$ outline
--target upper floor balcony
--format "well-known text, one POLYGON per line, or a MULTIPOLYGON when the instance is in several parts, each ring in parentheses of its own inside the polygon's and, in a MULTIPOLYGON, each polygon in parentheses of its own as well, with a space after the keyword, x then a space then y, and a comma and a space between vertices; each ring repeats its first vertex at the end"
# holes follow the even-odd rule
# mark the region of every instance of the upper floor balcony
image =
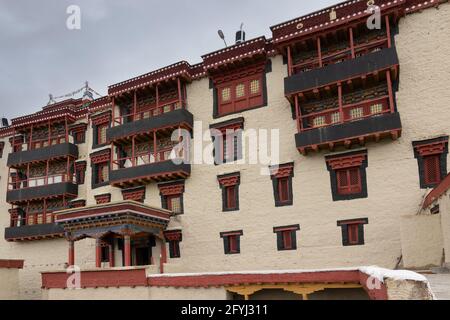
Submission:
POLYGON ((185 178, 190 175, 191 168, 190 164, 184 163, 180 163, 187 156, 186 152, 179 142, 181 142, 182 138, 178 141, 172 141, 171 136, 166 134, 166 131, 160 131, 156 130, 151 133, 132 136, 127 139, 122 139, 120 142, 113 145, 113 152, 111 169, 109 177, 110 184, 121 187, 127 187, 155 181, 164 181, 185 178))
POLYGON ((356 79, 352 81, 310 91, 294 97, 298 132, 295 137, 298 150, 305 155, 309 151, 317 151, 325 148, 333 150, 337 146, 341 145, 348 147, 354 143, 362 145, 369 140, 378 141, 385 137, 398 138, 401 133, 401 124, 400 117, 396 109, 391 80, 391 70, 379 74, 376 78, 356 79))
POLYGON ((113 120, 111 128, 107 129, 106 138, 108 142, 115 142, 133 135, 142 134, 158 129, 167 128, 182 128, 191 129, 193 125, 193 117, 191 113, 186 110, 187 105, 186 100, 186 78, 182 81, 179 76, 176 80, 169 80, 163 83, 157 83, 152 86, 145 87, 127 92, 117 96, 112 97, 112 106, 113 120))
POLYGON ((28 127, 17 130, 11 139, 12 151, 8 156, 7 166, 12 167, 18 167, 30 163, 44 161, 52 159, 53 160, 70 157, 73 158, 78 158, 78 148, 74 143, 73 138, 69 133, 69 129, 67 123, 50 123, 43 125, 31 125, 28 127))
POLYGON ((75 198, 78 194, 78 188, 74 172, 74 167, 76 158, 68 157, 66 159, 53 161, 48 160, 25 165, 10 170, 9 177, 7 195, 7 202, 12 203, 24 203, 35 200, 61 197, 64 198, 75 198))
POLYGON ((340 27, 302 40, 295 41, 286 46, 286 53, 288 65, 288 75, 285 79, 285 93, 287 97, 297 93, 342 81, 346 81, 357 76, 362 76, 398 65, 398 57, 393 42, 390 19, 394 19, 386 15, 380 29, 369 30, 366 25, 366 19, 353 25, 340 27))

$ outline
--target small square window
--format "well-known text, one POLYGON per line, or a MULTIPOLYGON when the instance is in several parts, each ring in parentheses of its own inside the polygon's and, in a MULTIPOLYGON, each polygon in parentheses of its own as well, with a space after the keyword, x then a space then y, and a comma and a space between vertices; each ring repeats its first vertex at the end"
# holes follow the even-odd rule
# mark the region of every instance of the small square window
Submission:
POLYGON ((339 123, 340 121, 340 113, 338 112, 334 112, 336 113, 332 113, 331 116, 331 123, 339 123))
POLYGON ((297 224, 298 225, 294 225, 282 227, 274 227, 274 231, 277 235, 277 248, 279 251, 286 250, 296 250, 297 248, 296 231, 300 230, 300 226, 297 224))
POLYGON ((324 126, 326 124, 325 117, 323 116, 320 116, 313 118, 313 126, 316 127, 324 126))
POLYGON ((245 85, 243 84, 238 84, 236 87, 236 98, 240 98, 245 96, 245 85))
POLYGON ((383 105, 381 104, 375 104, 370 106, 370 110, 371 114, 374 114, 381 113, 383 109, 383 105))
POLYGON ((337 226, 341 226, 342 238, 342 242, 343 246, 364 245, 365 241, 364 240, 364 225, 369 223, 367 218, 361 218, 359 219, 345 220, 337 221, 337 226))
POLYGON ((361 107, 357 108, 354 108, 350 110, 350 117, 351 119, 355 119, 363 117, 363 108, 361 107))
POLYGON ((96 175, 94 180, 94 184, 101 184, 109 181, 109 163, 107 162, 103 162, 105 163, 99 163, 95 165, 96 169, 96 175))
POLYGON ((361 184, 360 171, 358 167, 354 167, 356 168, 352 168, 336 170, 337 181, 338 187, 338 192, 340 195, 357 194, 361 192, 361 184))
POLYGON ((102 124, 98 126, 97 127, 97 145, 99 145, 106 144, 107 140, 106 139, 106 133, 108 128, 108 124, 102 124))
POLYGON ((220 237, 223 238, 224 244, 224 253, 227 254, 239 254, 240 252, 240 238, 243 234, 243 232, 241 231, 230 231, 232 232, 228 232, 220 233, 220 237))
POLYGON ((229 101, 231 98, 231 92, 230 88, 226 87, 228 88, 223 88, 221 92, 222 94, 222 101, 229 101))
POLYGON ((167 204, 167 209, 172 211, 172 212, 176 214, 180 214, 182 213, 181 196, 179 195, 175 195, 173 196, 167 196, 167 200, 166 198, 167 204))
POLYGON ((251 94, 255 94, 259 93, 260 89, 260 80, 256 79, 250 82, 250 92, 251 94))

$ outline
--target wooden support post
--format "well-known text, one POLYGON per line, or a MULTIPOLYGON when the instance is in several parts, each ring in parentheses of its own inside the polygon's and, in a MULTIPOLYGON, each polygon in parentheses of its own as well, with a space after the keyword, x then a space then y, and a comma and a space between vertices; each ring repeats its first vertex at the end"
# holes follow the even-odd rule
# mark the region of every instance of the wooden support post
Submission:
POLYGON ((156 84, 155 90, 156 92, 156 108, 158 114, 159 112, 159 84, 156 84))
POLYGON ((49 119, 48 124, 48 145, 51 146, 51 122, 49 119))
POLYGON ((302 296, 302 300, 308 300, 308 295, 305 293, 303 293, 302 296))
POLYGON ((317 47, 318 53, 319 67, 322 67, 323 65, 322 60, 321 43, 320 36, 318 36, 317 39, 317 47))
POLYGON ((164 265, 167 261, 166 243, 163 239, 162 241, 161 244, 161 248, 160 265, 160 273, 164 273, 164 265))
POLYGON ((298 99, 298 95, 295 95, 294 99, 295 101, 295 111, 297 126, 297 131, 300 132, 301 132, 302 128, 302 122, 303 124, 301 113, 299 107, 298 99))
POLYGON ((124 257, 125 261, 124 262, 125 266, 131 266, 131 242, 130 235, 124 235, 124 257))
POLYGON ((157 162, 157 149, 156 134, 156 130, 154 130, 153 133, 153 141, 154 157, 154 162, 157 162))
POLYGON ((109 243, 109 267, 113 268, 114 266, 115 268, 115 263, 114 250, 115 246, 114 245, 114 239, 110 240, 112 241, 110 245, 109 243))
POLYGON ((338 98, 339 106, 340 122, 343 123, 344 121, 343 103, 342 94, 342 84, 340 83, 338 83, 338 98))
POLYGON ((114 127, 116 123, 115 114, 115 99, 113 95, 112 100, 112 126, 114 127))
POLYGON ((390 112, 393 113, 394 113, 394 102, 393 93, 392 82, 391 77, 390 70, 388 70, 386 71, 387 87, 388 85, 389 102, 390 112))
POLYGON ((65 116, 65 143, 68 143, 69 141, 69 136, 68 123, 67 116, 65 116))
POLYGON ((385 17, 386 28, 386 32, 388 44, 388 48, 391 48, 392 43, 390 42, 392 41, 391 38, 390 26, 389 17, 387 14, 385 17))
POLYGON ((351 26, 349 29, 350 49, 351 47, 351 56, 354 60, 355 56, 356 58, 354 45, 353 28, 351 26))
POLYGON ((134 90, 133 99, 133 121, 134 121, 138 120, 137 113, 137 90, 134 90))
POLYGON ((31 124, 30 133, 28 148, 28 150, 31 150, 32 148, 32 144, 33 128, 33 124, 31 124))
POLYGON ((181 87, 181 81, 179 76, 177 79, 178 95, 178 97, 180 105, 182 104, 182 100, 181 87))
POLYGON ((111 146, 110 159, 110 166, 111 170, 115 170, 114 167, 114 153, 115 151, 114 144, 115 143, 111 142, 111 146))
POLYGON ((288 76, 291 76, 293 72, 292 60, 292 56, 291 47, 290 44, 288 47, 287 45, 287 50, 288 66, 288 76))
POLYGON ((135 149, 135 137, 133 134, 132 139, 132 166, 135 167, 136 165, 135 149))
POLYGON ((71 266, 75 265, 75 251, 74 242, 73 240, 69 240, 69 244, 68 259, 68 265, 71 266))
POLYGON ((102 254, 101 245, 101 241, 100 239, 96 239, 96 256, 96 268, 100 268, 101 266, 101 259, 102 261, 101 252, 102 254))

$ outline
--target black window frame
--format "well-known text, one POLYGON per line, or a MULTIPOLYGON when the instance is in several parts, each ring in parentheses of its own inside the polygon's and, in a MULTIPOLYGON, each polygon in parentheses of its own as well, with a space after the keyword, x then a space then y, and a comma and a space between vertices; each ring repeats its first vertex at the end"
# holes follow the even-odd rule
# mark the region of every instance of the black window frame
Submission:
POLYGON ((364 245, 365 243, 365 236, 364 225, 368 224, 369 223, 368 218, 360 218, 356 219, 342 220, 337 221, 337 226, 341 227, 342 239, 342 245, 345 246, 351 246, 364 245), (349 241, 349 237, 348 226, 350 225, 358 225, 358 238, 356 243, 352 243, 349 241))

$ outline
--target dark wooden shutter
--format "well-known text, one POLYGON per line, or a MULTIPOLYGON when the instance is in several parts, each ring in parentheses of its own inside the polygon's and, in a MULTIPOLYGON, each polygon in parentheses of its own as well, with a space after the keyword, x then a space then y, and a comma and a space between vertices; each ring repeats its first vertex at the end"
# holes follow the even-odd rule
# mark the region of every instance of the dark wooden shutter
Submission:
POLYGON ((426 156, 423 158, 424 168, 424 174, 425 184, 436 184, 440 182, 440 156, 438 155, 429 155, 431 156, 426 156))

